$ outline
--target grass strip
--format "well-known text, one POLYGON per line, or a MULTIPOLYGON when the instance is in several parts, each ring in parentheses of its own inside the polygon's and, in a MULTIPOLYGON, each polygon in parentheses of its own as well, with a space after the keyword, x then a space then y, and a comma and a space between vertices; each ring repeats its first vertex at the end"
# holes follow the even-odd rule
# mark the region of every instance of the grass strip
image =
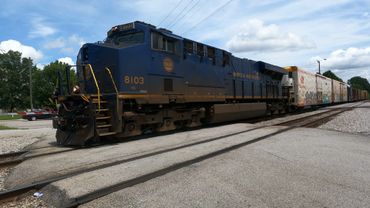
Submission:
POLYGON ((19 119, 22 117, 19 115, 12 115, 14 116, 10 115, 0 115, 0 120, 10 120, 19 119))
POLYGON ((5 130, 18 129, 16 128, 6 126, 0 125, 0 130, 5 130))

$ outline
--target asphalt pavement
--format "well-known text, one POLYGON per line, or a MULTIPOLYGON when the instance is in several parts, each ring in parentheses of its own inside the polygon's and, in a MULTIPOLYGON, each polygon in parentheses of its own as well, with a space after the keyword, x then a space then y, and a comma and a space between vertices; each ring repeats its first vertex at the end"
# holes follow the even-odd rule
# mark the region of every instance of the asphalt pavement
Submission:
POLYGON ((362 136, 339 133, 339 132, 314 129, 304 129, 300 128, 279 134, 270 138, 200 162, 151 180, 108 195, 90 202, 81 207, 209 207, 347 207, 368 207, 370 203, 370 138, 362 136))

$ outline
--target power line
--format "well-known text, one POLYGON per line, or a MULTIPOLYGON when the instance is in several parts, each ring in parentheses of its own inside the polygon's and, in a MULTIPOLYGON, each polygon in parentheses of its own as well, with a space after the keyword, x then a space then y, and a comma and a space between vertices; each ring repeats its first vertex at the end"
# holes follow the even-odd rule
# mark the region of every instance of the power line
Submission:
POLYGON ((226 3, 219 7, 211 13, 211 14, 204 18, 200 21, 184 32, 181 34, 184 35, 188 32, 193 29, 206 20, 222 9, 224 7, 231 3, 234 0, 230 0, 226 2, 226 3))
POLYGON ((158 25, 158 27, 173 13, 178 7, 182 2, 182 0, 179 0, 177 4, 175 6, 165 17, 165 19, 164 17, 158 25))
POLYGON ((182 21, 184 17, 188 15, 190 11, 192 11, 195 7, 196 6, 200 3, 200 0, 196 0, 198 1, 189 9, 180 17, 178 21, 168 27, 173 27, 178 23, 182 21))
POLYGON ((188 3, 181 11, 174 19, 169 25, 168 23, 168 26, 166 27, 168 27, 177 21, 178 18, 181 14, 182 16, 182 14, 185 10, 186 9, 189 7, 194 0, 189 1, 188 3))

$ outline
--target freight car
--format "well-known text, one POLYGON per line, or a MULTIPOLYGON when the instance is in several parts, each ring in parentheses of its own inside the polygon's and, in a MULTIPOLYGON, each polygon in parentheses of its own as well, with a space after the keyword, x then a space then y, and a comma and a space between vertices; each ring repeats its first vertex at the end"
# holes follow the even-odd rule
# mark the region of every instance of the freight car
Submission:
POLYGON ((368 99, 369 95, 368 97, 368 92, 366 90, 362 90, 354 88, 350 88, 348 91, 349 95, 349 100, 351 101, 355 101, 364 100, 368 99))
POLYGON ((368 91, 364 90, 361 90, 360 94, 361 94, 360 98, 358 99, 363 100, 369 99, 369 95, 368 91))
POLYGON ((263 115, 267 112, 283 112, 289 107, 289 89, 292 85, 285 69, 268 63, 235 57, 227 51, 178 36, 165 29, 159 29, 152 25, 137 21, 132 23, 116 26, 109 30, 105 41, 83 45, 79 52, 77 59, 77 67, 78 85, 70 91, 69 72, 67 68, 65 80, 66 84, 63 86, 61 74, 57 92, 57 100, 60 105, 57 116, 53 121, 53 125, 57 130, 56 138, 59 145, 84 145, 89 142, 108 137, 128 137, 142 134, 148 132, 162 132, 184 127, 194 127, 207 123, 227 121, 263 115))
POLYGON ((310 72, 301 69, 295 66, 284 67, 289 73, 289 78, 292 78, 293 88, 291 88, 292 93, 291 104, 293 107, 298 108, 327 105, 347 102, 352 101, 358 101, 367 99, 367 91, 354 88, 343 82, 342 82, 328 78, 319 74, 314 74, 310 72))

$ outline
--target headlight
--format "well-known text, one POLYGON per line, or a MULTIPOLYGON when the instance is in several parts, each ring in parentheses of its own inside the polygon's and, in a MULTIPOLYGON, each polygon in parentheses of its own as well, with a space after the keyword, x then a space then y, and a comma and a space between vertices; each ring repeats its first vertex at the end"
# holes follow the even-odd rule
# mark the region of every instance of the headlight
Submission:
POLYGON ((80 93, 80 88, 77 84, 75 87, 74 85, 72 92, 76 94, 80 93))

